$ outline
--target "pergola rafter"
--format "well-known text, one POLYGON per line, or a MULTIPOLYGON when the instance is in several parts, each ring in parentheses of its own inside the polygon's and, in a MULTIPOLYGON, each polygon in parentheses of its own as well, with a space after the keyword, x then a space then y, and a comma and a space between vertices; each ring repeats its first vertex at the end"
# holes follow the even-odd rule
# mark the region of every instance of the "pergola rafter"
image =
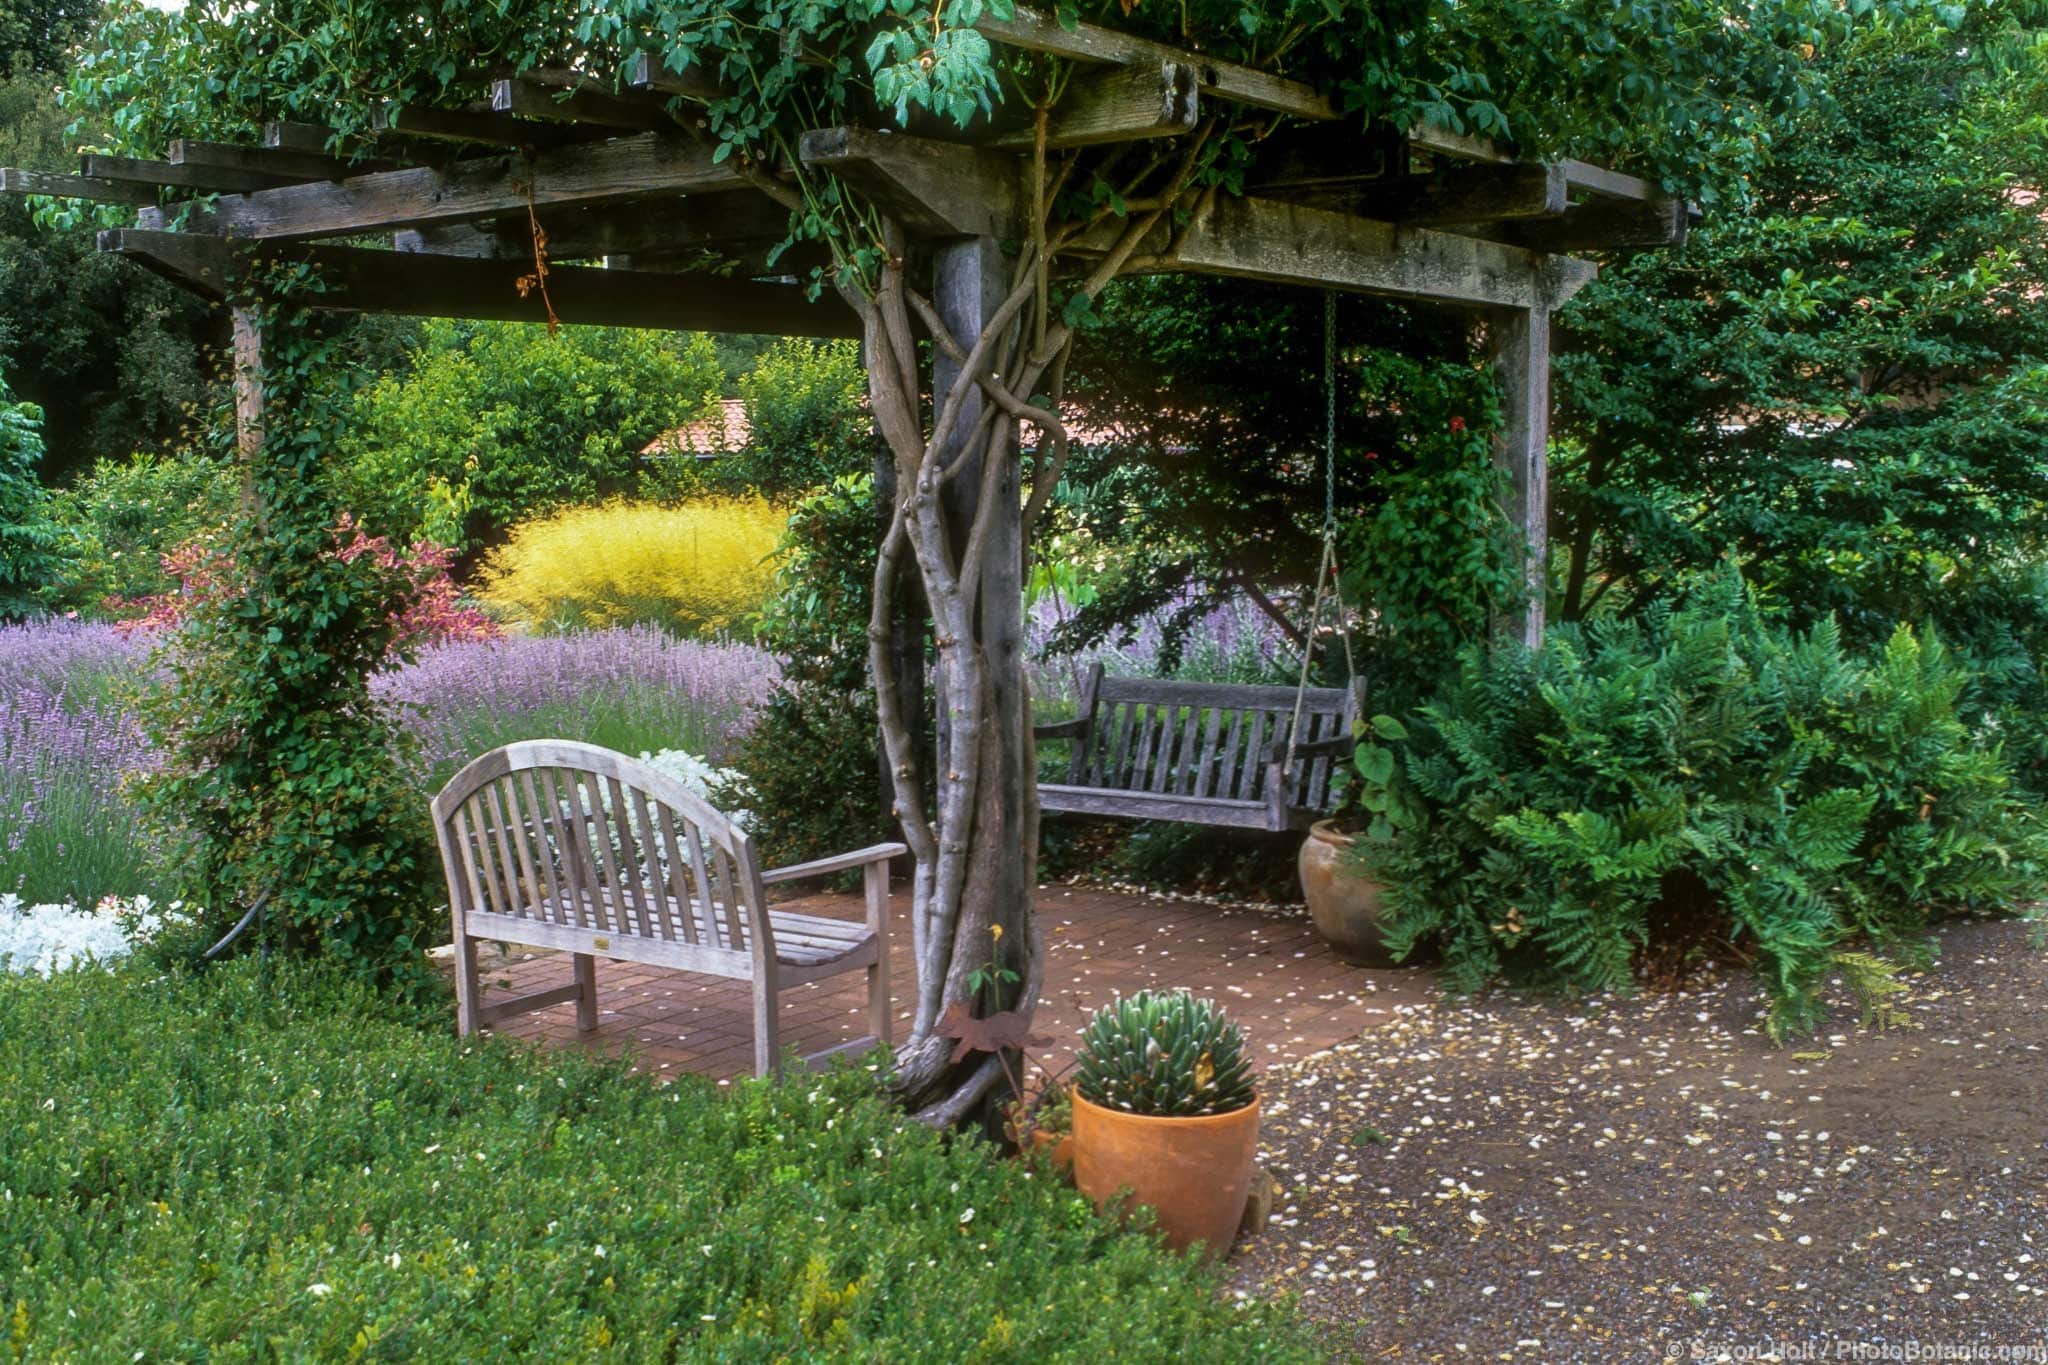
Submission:
MULTIPOLYGON (((634 55, 616 71, 478 72, 489 97, 456 109, 385 105, 349 140, 307 123, 271 123, 256 146, 180 142, 163 161, 90 157, 75 178, 0 171, 0 193, 67 195, 137 208, 137 227, 102 233, 101 250, 128 256, 208 297, 228 301, 251 261, 308 261, 322 277, 311 306, 355 311, 864 338, 874 419, 891 452, 877 489, 892 518, 878 562, 871 650, 895 804, 916 857, 919 1006, 900 1078, 933 1122, 957 1120, 994 1076, 991 1062, 959 1077, 935 1031, 942 1004, 966 991, 966 936, 1009 924, 1031 969, 1013 1007, 1031 1007, 1041 946, 1028 912, 1037 834, 1033 751, 1023 674, 1019 578, 1031 522, 1057 481, 1068 447, 1055 404, 1037 409, 1042 382, 1057 398, 1072 328, 1047 306, 1049 280, 1074 282, 1088 298, 1121 273, 1197 273, 1367 294, 1462 311, 1482 329, 1506 397, 1497 451, 1531 586, 1512 633, 1534 644, 1543 630, 1550 317, 1596 270, 1567 252, 1669 246, 1685 235, 1690 208, 1645 181, 1577 161, 1524 162, 1484 140, 1427 128, 1366 133, 1349 127, 1328 95, 1301 82, 1086 23, 1072 29, 1024 9, 978 25, 989 40, 1064 63, 1058 99, 1028 119, 1001 112, 963 130, 917 123, 915 135, 867 125, 814 128, 797 138, 795 166, 755 160, 711 140, 701 106, 734 95, 713 73, 634 55), (815 244, 784 245, 825 177, 869 211, 882 261, 872 294, 847 286, 814 300, 793 276, 817 261, 815 244), (914 575, 933 617, 940 691, 939 760, 924 774, 908 737, 924 662, 888 624, 900 575, 914 575), (1245 195, 1194 181, 1196 156, 1219 127, 1251 131, 1245 195), (1118 188, 1065 223, 1048 216, 1066 175, 1053 164, 1115 167, 1118 188), (1016 443, 1024 422, 1044 435, 1027 493, 1016 443), (928 385, 918 369, 917 329, 932 342, 928 385)), ((235 308, 237 419, 244 449, 261 448, 261 341, 252 311, 235 308)))

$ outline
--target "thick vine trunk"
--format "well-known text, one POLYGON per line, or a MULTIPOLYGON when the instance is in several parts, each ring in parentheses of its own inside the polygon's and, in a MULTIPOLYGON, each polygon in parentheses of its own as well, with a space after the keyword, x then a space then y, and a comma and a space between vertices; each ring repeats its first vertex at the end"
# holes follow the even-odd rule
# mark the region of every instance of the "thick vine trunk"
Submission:
MULTIPOLYGON (((1124 199, 1164 175, 1164 188, 1128 217, 1108 207, 1053 234, 1040 229, 1014 261, 987 239, 942 246, 935 254, 933 299, 928 300, 905 279, 907 244, 899 228, 884 222, 886 257, 871 292, 841 289, 862 317, 872 415, 894 462, 894 498, 874 572, 869 656, 897 818, 913 855, 913 952, 919 975, 912 1031, 898 1055, 897 1094, 921 1119, 939 1126, 957 1123, 975 1111, 1004 1072, 1001 1059, 980 1053, 953 1062, 954 1039, 940 1031, 944 1011, 957 1003, 977 1016, 1034 1009, 1042 986, 1043 948, 1032 910, 1037 848, 1036 762, 1023 660, 1022 554, 1031 526, 1049 502, 1070 448, 1057 403, 1074 328, 1048 316, 1047 265, 1069 242, 1114 221, 1115 246, 1094 259, 1075 293, 1091 300, 1120 272, 1186 193, 1214 125, 1203 125, 1174 158, 1161 157, 1135 171, 1124 199), (937 659, 936 760, 927 770, 916 749, 921 719, 906 706, 891 620, 907 562, 929 610, 937 659), (1022 497, 1018 433, 1020 419, 1042 434, 1029 500, 1022 497), (932 339, 936 363, 927 422, 912 315, 932 339), (1042 381, 1053 395, 1038 405, 1042 381)), ((1058 187, 1039 184, 1036 209, 1042 222, 1058 187)))

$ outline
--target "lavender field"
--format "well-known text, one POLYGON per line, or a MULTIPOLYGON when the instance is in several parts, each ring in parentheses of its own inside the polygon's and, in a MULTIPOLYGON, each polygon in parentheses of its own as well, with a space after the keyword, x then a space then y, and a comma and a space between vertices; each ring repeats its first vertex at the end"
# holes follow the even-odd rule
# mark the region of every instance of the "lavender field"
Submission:
MULTIPOLYGON (((421 806, 469 757, 513 740, 542 737, 576 738, 631 753, 680 749, 723 765, 780 674, 775 658, 747 644, 675 639, 650 626, 439 645, 372 682, 412 739, 404 756, 421 794, 421 806)), ((25 901, 91 905, 103 897, 164 896, 167 850, 138 820, 131 788, 155 763, 139 710, 152 681, 154 639, 98 624, 56 621, 0 628, 0 891, 25 901)), ((1270 623, 1248 606, 1220 609, 1201 619, 1169 669, 1161 624, 1150 620, 1107 649, 1085 658, 1043 657, 1042 646, 1059 621, 1043 604, 1031 619, 1033 690, 1040 713, 1049 719, 1070 711, 1079 676, 1097 659, 1113 672, 1226 681, 1288 681, 1290 652, 1270 623)))
MULTIPOLYGON (((433 647, 417 662, 375 680, 417 743, 408 757, 419 783, 423 816, 427 796, 470 756, 516 738, 575 738, 631 752, 680 748, 720 762, 779 673, 773 657, 744 645, 675 640, 649 627, 433 647)), ((152 640, 99 625, 50 622, 0 628, 0 889, 25 901, 91 904, 104 896, 162 895, 163 850, 140 828, 131 799, 131 784, 155 763, 137 709, 151 681, 152 640)))

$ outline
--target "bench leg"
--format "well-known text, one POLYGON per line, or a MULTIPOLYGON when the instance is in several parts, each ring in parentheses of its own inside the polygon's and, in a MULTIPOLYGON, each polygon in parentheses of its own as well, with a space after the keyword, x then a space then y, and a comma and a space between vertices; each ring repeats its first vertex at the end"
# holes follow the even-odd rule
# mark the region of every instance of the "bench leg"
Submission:
POLYGON ((757 973, 753 984, 754 994, 755 1072, 758 1078, 780 1073, 781 1055, 779 1032, 778 985, 770 976, 767 980, 757 973))
POLYGON ((578 1029, 586 1032, 595 1030, 598 1026, 598 1011, 595 980, 595 966, 594 955, 579 953, 574 955, 574 975, 578 992, 576 1004, 578 1029))
POLYGON ((461 930, 459 919, 454 934, 455 960, 455 979, 458 1008, 458 1035, 464 1037, 475 1035, 481 1026, 479 1017, 481 989, 476 954, 476 942, 461 930))
POLYGON ((864 876, 867 920, 876 937, 877 960, 867 968, 869 1033, 884 1045, 892 1042, 892 1011, 889 984, 889 953, 890 919, 888 867, 885 862, 868 864, 864 876))

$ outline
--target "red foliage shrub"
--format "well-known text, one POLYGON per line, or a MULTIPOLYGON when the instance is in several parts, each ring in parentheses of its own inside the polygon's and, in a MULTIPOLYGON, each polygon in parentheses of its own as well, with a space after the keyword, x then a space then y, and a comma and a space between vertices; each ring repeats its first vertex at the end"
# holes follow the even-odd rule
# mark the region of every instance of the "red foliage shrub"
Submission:
MULTIPOLYGON (((503 628, 483 610, 462 603, 450 573, 451 551, 422 540, 402 549, 392 545, 388 537, 366 535, 350 515, 344 514, 335 526, 333 556, 345 563, 365 557, 405 586, 392 618, 397 628, 392 647, 394 651, 443 642, 501 638, 503 628)), ((172 591, 132 600, 107 599, 109 610, 134 612, 115 624, 123 632, 177 628, 200 608, 225 602, 241 591, 233 554, 203 540, 194 540, 163 556, 162 567, 178 584, 172 591)))

